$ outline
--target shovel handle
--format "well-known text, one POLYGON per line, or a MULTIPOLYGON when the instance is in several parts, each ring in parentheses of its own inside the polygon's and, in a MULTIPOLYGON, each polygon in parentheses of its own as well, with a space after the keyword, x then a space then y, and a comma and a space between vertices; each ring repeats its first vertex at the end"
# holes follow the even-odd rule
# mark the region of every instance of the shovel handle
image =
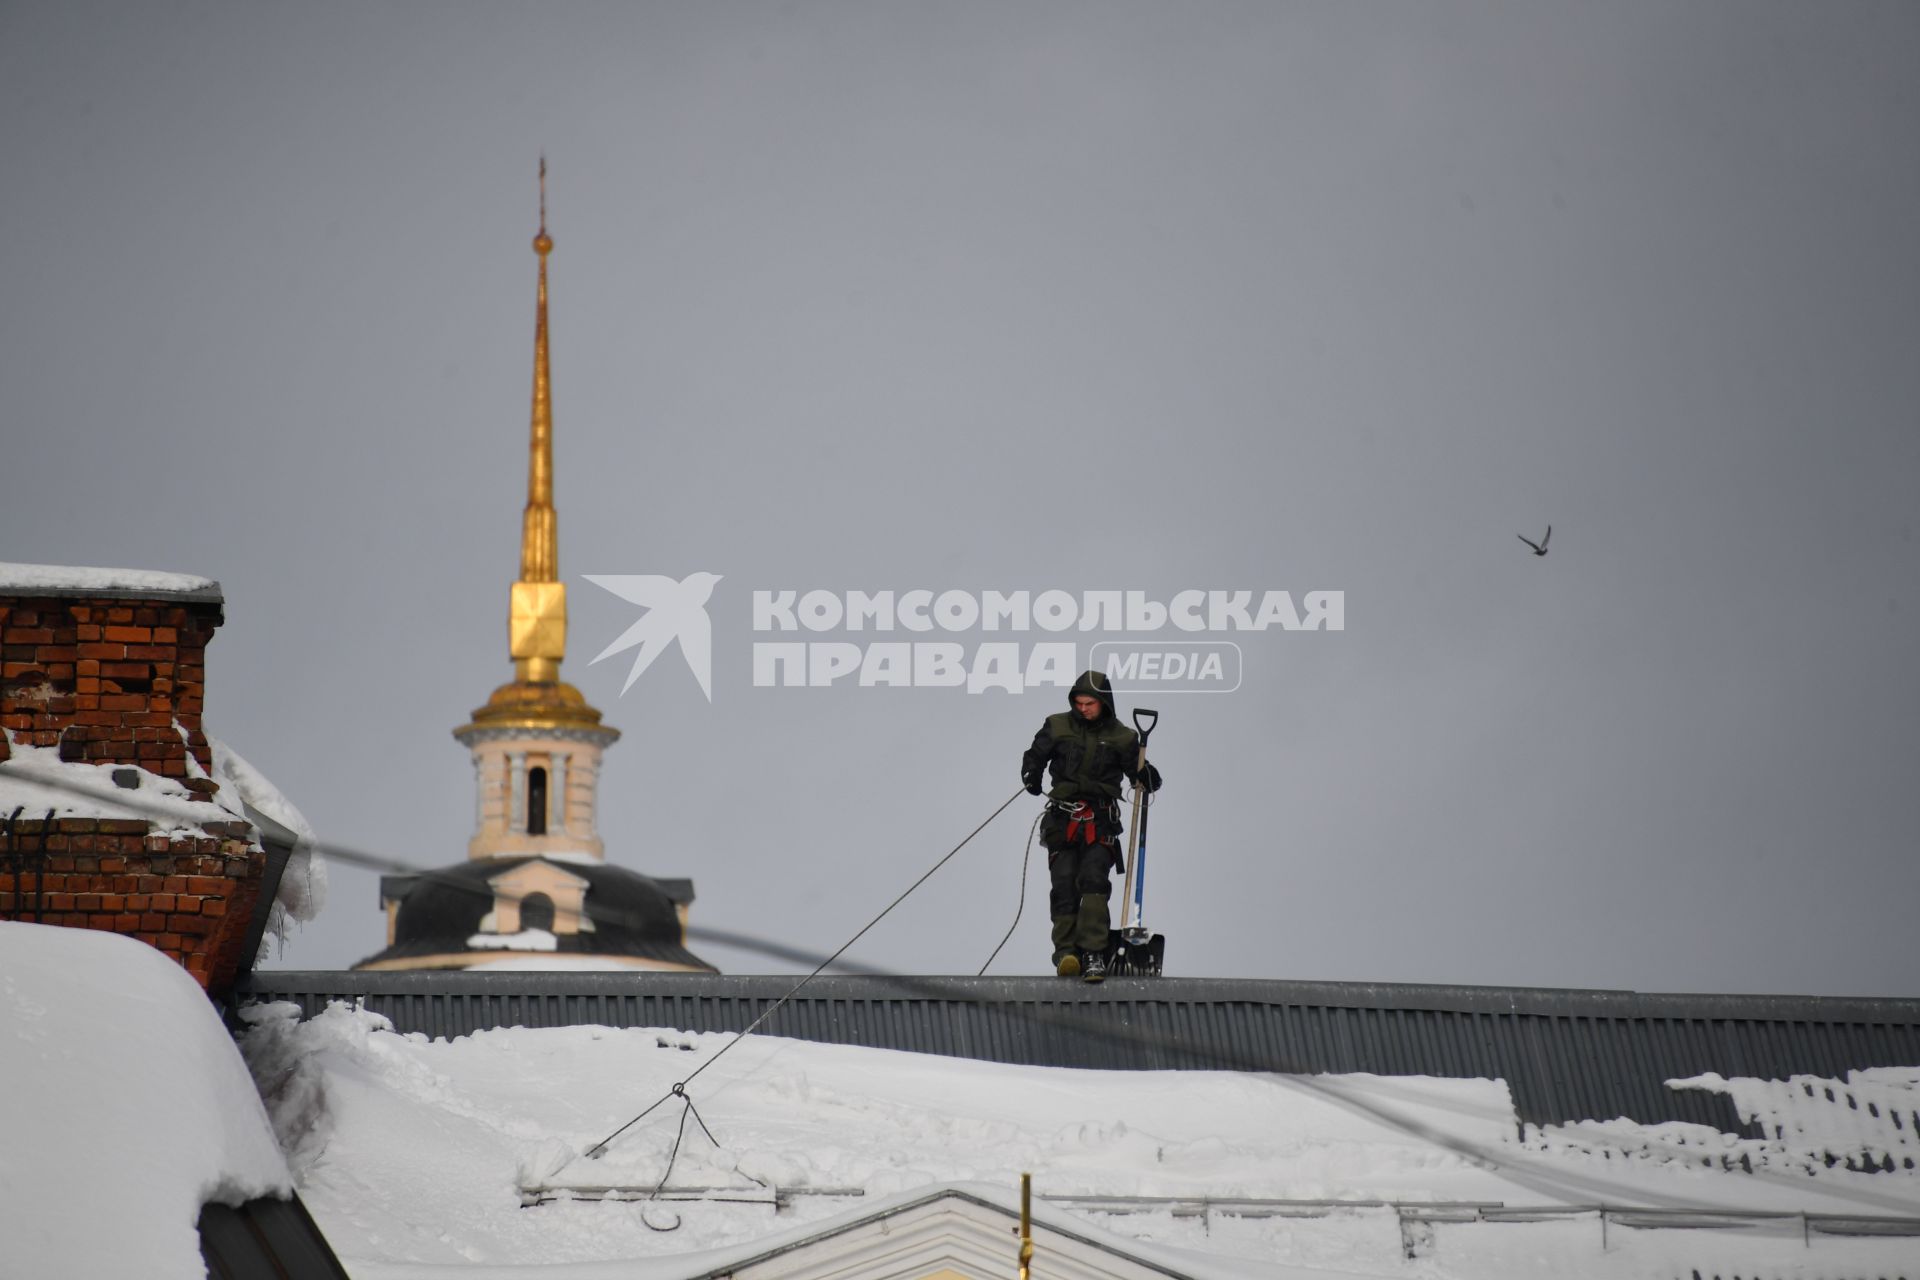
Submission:
POLYGON ((1143 753, 1151 733, 1157 725, 1158 712, 1154 710, 1145 708, 1136 708, 1133 713, 1134 724, 1139 735, 1141 748, 1143 753), (1142 724, 1142 717, 1146 717, 1146 723, 1142 724))

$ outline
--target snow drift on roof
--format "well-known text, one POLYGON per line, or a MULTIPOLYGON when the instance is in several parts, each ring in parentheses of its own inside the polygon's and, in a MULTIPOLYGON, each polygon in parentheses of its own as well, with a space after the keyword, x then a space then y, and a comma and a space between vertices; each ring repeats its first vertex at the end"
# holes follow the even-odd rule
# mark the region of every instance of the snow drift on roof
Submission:
POLYGON ((248 1072, 212 1005, 186 971, 154 949, 116 934, 0 921, 0 1197, 0 1233, 7 1274, 25 1276, 139 1276, 162 1280, 200 1280, 205 1275, 195 1223, 204 1203, 238 1204, 257 1196, 290 1194, 290 1176, 248 1072))
POLYGON ((894 1197, 956 1183, 985 1183, 1011 1195, 1023 1170, 1034 1173, 1036 1194, 1082 1197, 1054 1207, 1193 1278, 1418 1275, 1430 1280, 1535 1280, 1542 1275, 1787 1274, 1783 1260, 1830 1274, 1892 1274, 1915 1240, 1807 1238, 1801 1221, 1717 1230, 1603 1229, 1592 1206, 1920 1214, 1915 1176, 1805 1167, 1748 1138, 1749 1173, 1692 1125, 1519 1127, 1506 1084, 1494 1081, 1220 1072, 1111 1072, 1008 1065, 752 1036, 686 1085, 705 1129, 668 1092, 732 1041, 730 1035, 580 1027, 491 1030, 449 1041, 394 1034, 384 1017, 339 1003, 303 1023, 292 1004, 252 1006, 243 1048, 272 1105, 306 1202, 344 1262, 363 1280, 416 1280, 451 1264, 480 1277, 689 1277, 894 1197), (1201 1198, 1295 1201, 1293 1209, 1250 1213, 1195 1207, 1201 1198), (1411 1225, 1390 1202, 1453 1205, 1462 1216, 1411 1225), (589 1200, 608 1186, 644 1195, 664 1179, 673 1203, 589 1200), (583 1153, 657 1100, 663 1103, 593 1159, 583 1153), (1125 1197, 1185 1198, 1182 1214, 1169 1202, 1126 1205, 1125 1197), (1503 1222, 1479 1219, 1477 1204, 1514 1212, 1503 1222))

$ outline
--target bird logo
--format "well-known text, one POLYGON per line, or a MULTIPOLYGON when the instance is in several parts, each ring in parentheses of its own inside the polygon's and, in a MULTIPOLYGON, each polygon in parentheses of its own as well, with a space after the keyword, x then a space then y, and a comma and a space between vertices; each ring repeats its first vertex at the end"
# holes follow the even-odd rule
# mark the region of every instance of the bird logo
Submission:
POLYGON ((1545 535, 1539 543, 1535 543, 1521 535, 1517 535, 1525 544, 1531 548, 1536 556, 1543 557, 1548 554, 1548 544, 1551 538, 1552 526, 1548 524, 1545 535))
POLYGON ((631 603, 642 606, 646 612, 590 662, 590 666, 636 645, 640 646, 621 690, 622 697, 670 643, 678 641, 682 655, 710 703, 711 699, 711 625, 705 607, 721 575, 697 571, 678 581, 664 575, 584 575, 587 580, 631 603))

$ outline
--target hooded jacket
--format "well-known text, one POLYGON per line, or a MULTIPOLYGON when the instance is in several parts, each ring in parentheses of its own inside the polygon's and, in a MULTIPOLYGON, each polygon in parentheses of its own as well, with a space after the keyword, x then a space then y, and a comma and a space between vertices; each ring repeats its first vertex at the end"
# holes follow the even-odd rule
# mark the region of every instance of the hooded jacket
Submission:
POLYGON ((1079 677, 1068 694, 1069 711, 1049 715, 1022 759, 1022 779, 1034 779, 1050 768, 1053 785, 1048 793, 1054 800, 1119 800, 1122 778, 1138 781, 1138 734, 1119 720, 1109 681, 1104 673, 1091 669, 1079 677), (1102 714, 1090 723, 1072 708, 1073 698, 1088 695, 1096 696, 1102 704, 1102 714))

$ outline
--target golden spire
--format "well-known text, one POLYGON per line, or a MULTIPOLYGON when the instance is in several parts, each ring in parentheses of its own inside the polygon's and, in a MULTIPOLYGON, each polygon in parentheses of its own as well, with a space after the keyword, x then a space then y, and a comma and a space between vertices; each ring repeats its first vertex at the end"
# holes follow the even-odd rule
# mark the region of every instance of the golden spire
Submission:
POLYGON ((548 342, 547 285, 547 257, 553 246, 545 221, 545 163, 543 154, 539 164, 540 226, 532 245, 539 259, 528 498, 524 513, 520 576, 522 582, 557 582, 557 521, 552 492, 552 428, 548 342))
POLYGON ((564 656, 566 624, 565 588, 558 575, 557 514, 553 505, 553 465, 547 309, 547 258, 553 246, 545 224, 545 163, 543 154, 539 166, 540 228, 532 244, 539 260, 535 339, 534 381, 531 418, 528 497, 524 511, 520 572, 512 590, 510 618, 510 650, 519 683, 548 684, 558 682, 558 667, 564 656))
POLYGON ((540 157, 540 228, 532 244, 539 260, 527 504, 524 509, 520 572, 511 589, 509 643, 516 679, 494 691, 486 705, 473 713, 473 722, 454 731, 463 742, 472 731, 490 729, 591 731, 604 746, 619 737, 618 731, 600 723, 601 713, 587 703, 579 691, 558 678, 566 640, 566 591, 558 573, 557 514, 553 502, 553 459, 547 315, 547 258, 553 246, 545 221, 545 156, 540 157))

